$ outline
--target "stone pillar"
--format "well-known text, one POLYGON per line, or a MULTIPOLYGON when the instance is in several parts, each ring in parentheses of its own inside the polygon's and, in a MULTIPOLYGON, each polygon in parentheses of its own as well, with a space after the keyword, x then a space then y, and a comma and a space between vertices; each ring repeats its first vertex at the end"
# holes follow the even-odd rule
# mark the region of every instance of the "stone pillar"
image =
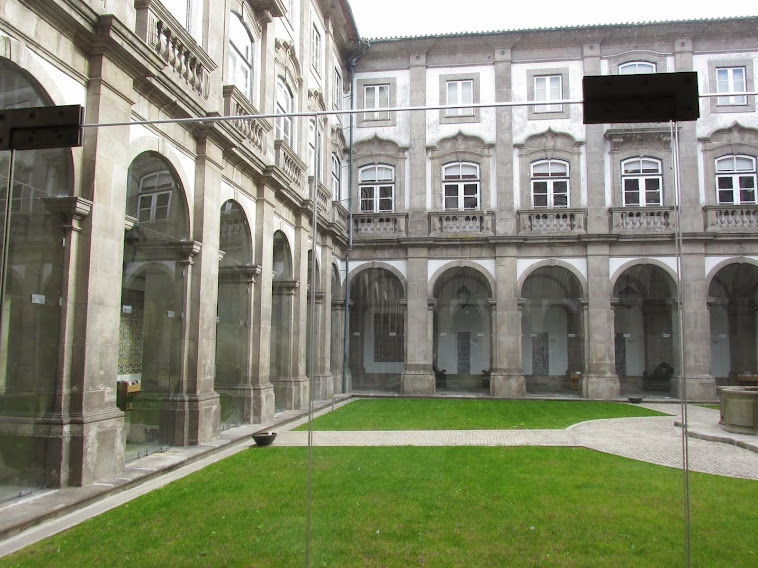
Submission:
MULTIPOLYGON (((427 131, 426 112, 422 111, 409 112, 410 130, 410 144, 408 152, 408 166, 410 173, 410 186, 406 188, 410 195, 410 208, 408 212, 408 235, 412 237, 428 237, 429 229, 428 214, 426 206, 426 191, 427 131)), ((410 58, 410 106, 422 106, 426 104, 426 53, 411 53, 410 58)), ((424 313, 426 310, 426 293, 424 293, 424 313)), ((402 208, 404 204, 397 204, 397 208, 402 208)))
POLYGON ((416 247, 408 246, 407 312, 405 334, 405 367, 401 379, 401 393, 413 395, 434 395, 435 380, 432 367, 432 346, 429 333, 429 313, 427 283, 428 248, 424 247, 416 247))
POLYGON ((273 421, 275 410, 275 396, 270 374, 271 324, 273 265, 273 216, 276 205, 275 191, 262 182, 257 189, 255 229, 253 233, 255 242, 254 247, 255 263, 262 268, 252 296, 252 321, 249 372, 251 380, 253 401, 252 422, 258 424, 273 421))
MULTIPOLYGON (((286 398, 285 407, 289 410, 303 409, 307 407, 309 399, 309 380, 306 371, 307 320, 309 308, 308 295, 308 286, 304 284, 310 281, 307 258, 309 249, 312 244, 310 240, 310 211, 296 215, 295 241, 293 245, 294 263, 293 269, 295 279, 301 284, 296 288, 292 290, 291 322, 289 339, 290 367, 286 375, 286 398)), ((316 261, 314 252, 313 262, 316 261)))
MULTIPOLYGON (((64 323, 62 339, 69 359, 61 369, 62 398, 68 398, 70 417, 61 416, 61 432, 69 439, 60 445, 61 453, 69 452, 60 464, 61 471, 47 476, 51 486, 61 485, 82 486, 123 472, 125 455, 123 414, 116 406, 116 379, 119 349, 119 322, 128 162, 123 149, 129 146, 129 127, 111 127, 102 129, 92 129, 85 133, 81 153, 81 186, 75 190, 92 203, 91 213, 82 223, 75 249, 71 250, 69 270, 75 271, 75 276, 68 275, 69 296, 64 298, 66 314, 75 314, 75 319, 64 323)), ((122 67, 101 54, 89 58, 85 123, 128 122, 131 118, 133 80, 122 67)), ((112 28, 103 25, 97 32, 109 37, 112 28)), ((106 36, 97 41, 108 42, 106 36)))
POLYGON ((235 414, 241 416, 243 423, 247 424, 254 423, 255 401, 255 389, 251 367, 256 357, 256 353, 253 344, 254 330, 257 326, 255 319, 255 302, 253 297, 257 275, 261 273, 261 268, 258 264, 250 266, 240 266, 235 268, 236 276, 234 286, 244 285, 247 299, 247 312, 239 315, 246 322, 247 330, 246 336, 247 342, 242 348, 242 376, 239 384, 225 386, 225 394, 233 399, 233 405, 235 409, 235 414), (238 278, 240 283, 235 282, 238 278))
MULTIPOLYGON (((513 161, 513 127, 512 123, 513 107, 500 107, 495 110, 496 122, 496 141, 494 153, 496 172, 497 201, 496 230, 496 235, 510 235, 517 234, 518 228, 517 216, 514 206, 513 161)), ((511 47, 503 47, 495 50, 494 54, 495 82, 495 100, 503 102, 512 101, 512 78, 511 74, 512 60, 511 47)), ((489 204, 483 204, 484 209, 489 208, 489 204)))
POLYGON ((595 399, 614 399, 620 397, 620 383, 615 371, 615 343, 614 339, 615 323, 611 300, 612 289, 610 281, 609 262, 609 246, 605 243, 587 243, 588 279, 587 326, 585 330, 585 351, 586 371, 581 380, 581 392, 583 397, 595 399))
POLYGON ((345 359, 344 352, 346 331, 345 324, 345 298, 337 297, 332 299, 331 306, 332 311, 331 318, 331 370, 333 377, 333 393, 342 393, 351 392, 352 388, 349 368, 345 369, 344 364, 345 359), (343 368, 346 376, 347 387, 345 390, 343 383, 343 368))
POLYGON ((493 338, 493 367, 490 379, 490 394, 494 397, 523 397, 526 393, 526 383, 522 370, 521 312, 518 305, 517 258, 516 246, 503 244, 496 247, 496 290, 494 291, 496 300, 492 334, 493 338))
POLYGON ((187 398, 188 416, 185 444, 205 444, 220 434, 220 402, 218 394, 214 391, 218 282, 220 219, 220 199, 221 173, 223 157, 221 148, 206 137, 198 140, 198 152, 195 177, 193 239, 204 244, 187 275, 189 290, 189 305, 185 312, 186 340, 183 350, 183 367, 182 380, 187 398))
MULTIPOLYGON (((609 226, 609 215, 608 208, 611 203, 606 203, 605 191, 604 154, 604 140, 605 125, 600 123, 595 125, 585 125, 586 141, 586 160, 587 168, 586 177, 588 190, 587 201, 587 213, 586 228, 588 234, 607 234, 609 226)), ((583 44, 583 53, 584 75, 601 75, 600 56, 600 45, 596 43, 583 44)))
POLYGON ((314 400, 330 400, 334 393, 334 382, 331 369, 331 343, 333 339, 331 331, 332 324, 331 294, 331 274, 332 246, 331 237, 325 235, 321 250, 321 281, 320 288, 322 292, 317 295, 318 311, 317 340, 313 346, 314 351, 311 356, 316 356, 315 374, 313 378, 314 394, 314 400))
MULTIPOLYGON (((680 358, 681 362, 680 368, 686 382, 686 396, 688 400, 713 401, 717 400, 716 382, 711 373, 711 346, 710 321, 707 301, 708 285, 706 278, 704 247, 701 243, 686 243, 682 252, 681 276, 683 311, 682 327, 684 331, 684 350, 680 358)), ((682 396, 681 382, 676 382, 672 387, 672 394, 678 397, 682 396)), ((674 350, 679 350, 679 342, 674 344, 674 350)))

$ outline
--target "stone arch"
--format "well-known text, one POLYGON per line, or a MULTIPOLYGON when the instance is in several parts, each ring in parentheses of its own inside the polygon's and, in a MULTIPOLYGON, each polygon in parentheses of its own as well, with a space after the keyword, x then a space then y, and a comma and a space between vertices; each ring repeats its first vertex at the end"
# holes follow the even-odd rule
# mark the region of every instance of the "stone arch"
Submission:
POLYGON ((758 267, 758 259, 744 256, 736 256, 720 261, 712 267, 710 269, 706 275, 706 285, 709 287, 715 275, 723 268, 729 265, 740 263, 749 264, 758 267))
POLYGON ((610 287, 612 291, 615 287, 618 279, 627 269, 636 265, 643 265, 648 264, 656 266, 663 269, 671 278, 674 286, 674 292, 679 284, 679 278, 676 272, 671 267, 657 259, 645 257, 641 257, 627 261, 619 266, 610 277, 610 287))
MULTIPOLYGON (((403 297, 407 297, 407 282, 404 275, 392 265, 379 261, 370 261, 372 262, 365 263, 351 270, 349 276, 350 280, 354 280, 358 274, 366 270, 376 268, 381 268, 390 272, 395 276, 396 276, 402 287, 403 297)), ((344 288, 344 282, 343 284, 343 290, 344 288)))
POLYGON ((526 280, 532 273, 541 268, 548 266, 552 266, 564 268, 574 275, 581 287, 582 295, 582 299, 588 298, 588 284, 586 278, 575 266, 560 259, 546 259, 535 263, 527 268, 519 277, 516 285, 519 292, 520 293, 526 280))
POLYGON ((490 168, 494 144, 486 143, 481 137, 464 134, 460 130, 457 134, 441 139, 437 144, 426 147, 430 155, 431 165, 432 208, 438 207, 440 210, 444 209, 442 181, 442 169, 445 165, 456 162, 467 162, 475 164, 479 167, 479 190, 480 196, 478 210, 487 209, 485 205, 491 203, 490 187, 491 189, 490 168))
POLYGON ((427 294, 429 298, 433 298, 436 285, 440 277, 451 268, 460 267, 470 268, 479 273, 487 280, 490 288, 490 297, 494 297, 496 293, 496 282, 494 276, 486 269, 477 263, 467 260, 459 260, 447 263, 436 270, 429 278, 427 284, 427 294))

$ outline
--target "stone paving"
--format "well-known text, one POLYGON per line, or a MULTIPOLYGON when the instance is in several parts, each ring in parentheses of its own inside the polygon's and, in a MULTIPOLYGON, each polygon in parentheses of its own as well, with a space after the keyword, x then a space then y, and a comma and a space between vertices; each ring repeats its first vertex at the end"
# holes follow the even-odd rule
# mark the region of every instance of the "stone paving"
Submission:
MULTIPOLYGON (((667 403, 648 403, 641 406, 669 414, 663 417, 640 417, 589 421, 576 424, 564 430, 449 430, 425 431, 313 431, 313 446, 428 446, 523 446, 582 447, 641 461, 669 467, 683 468, 683 444, 681 427, 676 425, 681 419, 680 405, 667 403)), ((688 409, 689 434, 688 441, 689 471, 758 480, 758 440, 752 442, 754 447, 739 447, 736 442, 745 437, 745 445, 750 446, 752 436, 740 436, 727 433, 718 427, 719 411, 692 405, 688 409), (720 432, 715 440, 702 439, 697 435, 709 430, 720 432)), ((279 432, 275 444, 279 446, 307 446, 308 432, 290 431, 279 432)))

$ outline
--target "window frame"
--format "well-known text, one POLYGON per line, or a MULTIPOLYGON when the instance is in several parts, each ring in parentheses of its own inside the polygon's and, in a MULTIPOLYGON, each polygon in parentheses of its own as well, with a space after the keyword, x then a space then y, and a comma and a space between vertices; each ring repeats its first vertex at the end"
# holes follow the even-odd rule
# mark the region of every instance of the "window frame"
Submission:
MULTIPOLYGON (((755 90, 754 77, 754 69, 752 59, 730 59, 728 60, 712 60, 708 62, 708 74, 711 94, 719 93, 719 83, 718 78, 719 70, 744 68, 745 92, 752 92, 755 90)), ((711 113, 755 112, 755 97, 751 95, 740 96, 726 95, 717 97, 710 97, 710 107, 711 113), (743 99, 743 103, 735 99, 743 99)))
MULTIPOLYGON (((571 207, 570 162, 566 160, 558 159, 541 159, 529 163, 531 205, 533 209, 566 209, 571 207), (545 183, 545 205, 536 205, 536 185, 545 183), (536 167, 544 164, 548 164, 548 172, 547 176, 536 176, 534 171, 536 167), (551 170, 551 166, 560 164, 565 167, 565 175, 552 175, 551 170), (565 205, 556 205, 556 195, 565 195, 565 205), (565 183, 565 190, 557 194, 555 188, 559 183, 565 183)), ((544 194, 541 190, 539 195, 544 194)))
POLYGON ((339 201, 341 197, 341 179, 342 169, 341 162, 336 153, 332 153, 331 158, 331 187, 333 200, 339 201))
MULTIPOLYGON (((286 81, 281 77, 277 77, 275 107, 277 115, 289 113, 293 112, 294 102, 294 97, 290 88, 286 81)), ((277 116, 275 120, 275 139, 285 141, 292 149, 293 147, 295 138, 294 123, 291 116, 277 116)))
POLYGON ((443 165, 441 169, 442 193, 442 210, 448 212, 481 211, 481 169, 479 164, 475 162, 462 161, 464 162, 451 162, 443 165), (463 178, 463 166, 473 166, 475 169, 475 177, 471 178, 463 178), (456 177, 447 177, 446 171, 458 168, 460 175, 456 177), (475 207, 466 207, 466 199, 475 198, 475 207), (456 203, 456 207, 448 207, 448 199, 455 197, 456 203), (475 190, 474 195, 465 193, 472 188, 466 186, 474 186, 475 190), (455 195, 449 195, 447 190, 455 188, 455 195))
POLYGON ((140 177, 137 195, 137 208, 136 215, 138 223, 168 222, 170 216, 171 202, 171 198, 173 193, 176 188, 176 183, 170 170, 166 169, 162 169, 149 172, 140 177), (160 176, 166 176, 170 181, 170 188, 165 184, 158 184, 160 176), (158 199, 162 196, 167 196, 169 201, 164 205, 158 205, 158 199), (157 211, 159 207, 165 209, 165 217, 157 218, 157 211), (146 181, 152 177, 155 181, 151 188, 145 188, 146 181), (143 198, 150 198, 150 203, 149 207, 142 207, 143 198), (142 211, 149 211, 149 215, 147 220, 142 219, 141 214, 142 211))
POLYGON ((758 203, 758 188, 756 187, 758 182, 758 173, 756 170, 756 165, 757 161, 755 156, 744 154, 729 154, 718 157, 714 161, 714 166, 716 197, 716 203, 719 205, 732 205, 736 206, 745 205, 754 205, 758 203), (738 159, 745 159, 750 161, 752 165, 752 169, 748 170, 743 170, 737 169, 736 164, 738 159), (736 166, 732 169, 719 172, 719 162, 724 162, 731 159, 736 166), (724 191, 731 191, 732 195, 732 201, 721 201, 721 193, 724 191), (746 177, 752 181, 752 187, 743 188, 741 183, 746 177), (731 188, 721 187, 721 180, 727 180, 728 179, 733 183, 731 188), (752 199, 744 199, 742 194, 744 190, 752 190, 752 199), (737 183, 735 187, 735 180, 737 183))
POLYGON ((229 83, 237 88, 249 101, 253 102, 254 84, 254 79, 255 42, 253 35, 245 23, 243 17, 232 9, 230 16, 229 49, 227 68, 228 78, 229 83), (249 58, 247 60, 234 41, 234 28, 239 25, 238 30, 245 33, 249 42, 245 47, 250 49, 249 58), (244 89, 240 88, 239 75, 239 68, 243 62, 248 72, 248 78, 244 89))
POLYGON ((315 22, 313 23, 311 33, 311 64, 313 68, 319 76, 321 75, 322 55, 323 44, 322 39, 322 35, 315 22))
POLYGON ((661 159, 645 156, 636 156, 622 160, 620 165, 621 179, 621 189, 622 205, 625 207, 659 207, 663 205, 664 194, 663 193, 663 164, 661 159), (625 173, 625 169, 626 165, 633 162, 640 162, 640 168, 639 173, 625 173), (657 167, 657 173, 645 173, 643 162, 655 163, 657 167), (658 203, 648 203, 648 195, 652 191, 658 192, 658 203), (627 196, 635 191, 639 194, 637 203, 628 203, 627 196), (648 181, 658 180, 658 188, 654 190, 647 189, 648 181), (638 185, 636 190, 631 189, 627 190, 627 182, 632 182, 636 181, 638 185))
POLYGON ((383 213, 391 213, 395 212, 395 190, 396 180, 394 167, 386 164, 367 164, 359 169, 358 174, 358 209, 360 213, 370 214, 383 213), (363 181, 363 173, 373 169, 376 173, 373 179, 363 181), (378 179, 378 173, 380 169, 390 172, 390 179, 378 179), (382 201, 390 200, 390 207, 382 207, 382 201), (382 196, 382 189, 389 190, 390 196, 386 195, 382 196), (364 191, 369 190, 371 192, 369 196, 364 197, 364 191), (365 208, 363 203, 371 203, 371 207, 365 208))
POLYGON ((342 109, 343 103, 342 97, 343 95, 343 82, 342 75, 339 69, 335 66, 333 73, 333 99, 332 103, 334 108, 340 110, 342 109))
POLYGON ((357 127, 364 127, 396 126, 396 113, 392 113, 388 111, 381 111, 382 108, 391 108, 396 106, 396 99, 397 83, 395 77, 387 77, 384 78, 359 79, 357 82, 358 108, 364 111, 357 114, 357 127), (388 86, 388 107, 366 107, 366 87, 380 87, 383 86, 388 86), (379 109, 378 113, 375 109, 379 109))
MULTIPOLYGON (((542 102, 537 99, 537 79, 559 78, 560 86, 560 98, 546 98, 544 104, 528 106, 528 116, 530 120, 553 120, 563 118, 569 118, 570 114, 570 105, 560 103, 550 102, 557 100, 563 100, 569 97, 570 90, 568 69, 563 68, 559 69, 535 69, 527 71, 527 100, 534 102, 542 102)), ((544 94, 548 95, 548 89, 546 89, 544 94)))
POLYGON ((642 60, 630 60, 632 61, 627 61, 618 65, 617 74, 621 75, 653 74, 657 73, 658 65, 654 62, 642 60), (622 70, 633 65, 636 66, 637 70, 633 72, 623 72, 622 70), (642 71, 638 70, 640 65, 643 65, 652 67, 652 70, 642 71))

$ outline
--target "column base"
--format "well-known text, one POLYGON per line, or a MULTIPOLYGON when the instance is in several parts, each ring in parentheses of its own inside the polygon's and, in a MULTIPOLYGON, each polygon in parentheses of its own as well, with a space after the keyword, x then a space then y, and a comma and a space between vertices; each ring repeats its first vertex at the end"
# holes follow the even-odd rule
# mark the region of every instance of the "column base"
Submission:
POLYGON ((70 486, 83 486, 121 473, 124 468, 124 414, 115 408, 104 412, 69 416, 54 415, 41 418, 14 416, 0 416, 0 459, 4 465, 0 483, 24 486, 56 488, 70 486))
POLYGON ((312 385, 314 390, 313 395, 314 400, 320 401, 331 400, 334 394, 334 378, 330 373, 325 375, 316 375, 313 379, 312 385))
POLYGON ((607 376, 593 375, 583 375, 581 379, 581 389, 582 397, 591 399, 614 400, 620 398, 620 382, 618 376, 614 375, 607 376))
POLYGON ((283 410, 300 410, 308 408, 308 385, 309 381, 307 377, 291 377, 289 378, 279 378, 273 384, 275 396, 276 407, 283 410))
POLYGON ((275 412, 275 399, 274 388, 271 383, 266 383, 262 385, 253 385, 253 400, 251 422, 254 424, 261 424, 273 421, 275 412))
POLYGON ((338 394, 343 394, 352 392, 352 376, 350 371, 348 369, 345 374, 346 389, 343 388, 343 382, 342 371, 335 372, 333 375, 333 393, 338 394))
POLYGON ((177 446, 199 445, 207 443, 220 435, 220 410, 219 395, 214 391, 190 395, 171 395, 165 398, 162 404, 159 429, 161 438, 171 444, 177 446))
POLYGON ((499 374, 495 373, 490 376, 490 396, 497 398, 523 398, 526 394, 526 381, 523 375, 517 374, 518 375, 499 374))
POLYGON ((425 395, 427 396, 435 394, 435 378, 433 374, 429 373, 423 373, 415 374, 404 372, 401 376, 401 394, 406 395, 425 395))
MULTIPOLYGON (((688 400, 707 402, 714 402, 718 401, 717 388, 715 378, 706 374, 705 376, 689 377, 686 378, 686 395, 688 400)), ((681 377, 672 377, 671 382, 671 394, 676 398, 681 399, 683 394, 682 390, 681 377)))

